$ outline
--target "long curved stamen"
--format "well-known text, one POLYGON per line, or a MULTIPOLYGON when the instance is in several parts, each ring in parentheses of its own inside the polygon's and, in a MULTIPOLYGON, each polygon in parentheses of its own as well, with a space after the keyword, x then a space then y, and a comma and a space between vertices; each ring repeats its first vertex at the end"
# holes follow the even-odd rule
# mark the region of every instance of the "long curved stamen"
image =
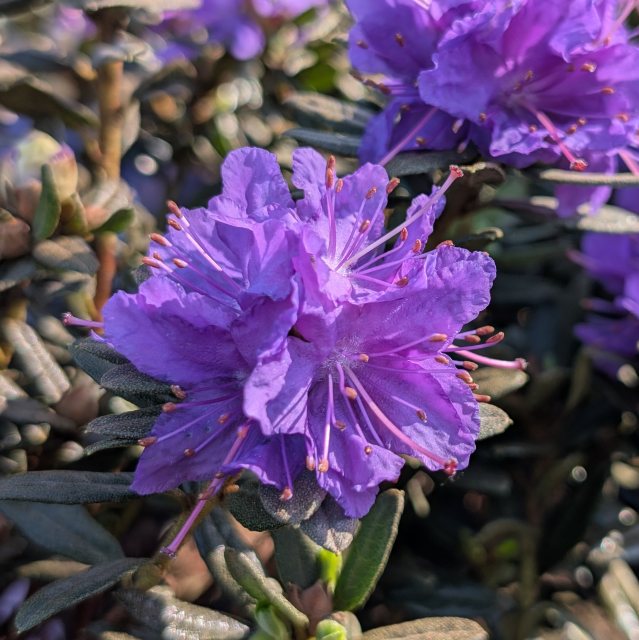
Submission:
POLYGON ((328 471, 329 465, 328 457, 330 442, 331 428, 335 420, 333 389, 333 379, 331 374, 329 374, 327 383, 328 385, 328 398, 326 410, 326 415, 324 429, 324 437, 322 455, 318 465, 318 469, 320 472, 324 472, 328 471))
POLYGON ((415 126, 411 128, 407 134, 395 145, 387 153, 378 163, 383 166, 389 162, 409 144, 410 144, 415 137, 437 112, 437 108, 433 107, 419 120, 415 126))
POLYGON ((576 171, 583 171, 589 166, 585 160, 576 157, 570 150, 561 138, 558 130, 548 116, 543 112, 531 107, 527 107, 530 112, 536 117, 539 122, 546 130, 552 139, 559 148, 561 152, 570 163, 570 168, 576 171))
POLYGON ((497 368, 507 369, 524 370, 527 368, 527 362, 522 358, 518 358, 512 361, 507 361, 499 359, 491 358, 473 353, 473 352, 465 350, 460 350, 455 352, 461 356, 474 361, 480 364, 497 368))
MULTIPOLYGON (((172 558, 176 557, 177 552, 184 540, 198 520, 208 502, 219 490, 223 484, 225 478, 216 476, 211 482, 209 486, 200 496, 196 505, 178 533, 169 545, 161 549, 162 553, 172 558)), ((238 429, 237 436, 222 464, 224 466, 232 462, 239 451, 248 434, 249 426, 247 423, 238 429)))
POLYGON ((212 409, 199 416, 193 420, 183 425, 178 429, 157 438, 153 443, 156 444, 164 441, 169 440, 178 435, 186 431, 196 424, 206 419, 211 417, 218 410, 212 409))
POLYGON ((285 436, 280 436, 280 451, 287 483, 280 496, 280 500, 287 501, 293 497, 293 483, 290 471, 289 464, 284 442, 285 436))
POLYGON ((402 223, 375 241, 371 243, 363 249, 348 259, 343 266, 347 266, 358 262, 361 258, 400 233, 432 207, 444 194, 452 184, 452 183, 463 175, 462 169, 454 165, 450 165, 450 173, 446 180, 439 190, 428 199, 420 209, 402 223))
POLYGON ((601 37, 598 42, 603 44, 607 44, 618 29, 621 28, 634 9, 636 4, 636 0, 628 0, 625 5, 620 14, 607 31, 606 34, 601 37))
POLYGON ((369 408, 387 430, 388 430, 396 437, 414 450, 420 453, 442 467, 450 475, 454 474, 458 462, 452 458, 446 460, 421 446, 400 430, 384 413, 367 392, 360 381, 350 368, 344 367, 345 371, 348 375, 349 379, 353 384, 369 408))
POLYGON ((64 326, 77 326, 85 328, 104 329, 104 323, 102 322, 85 320, 72 315, 70 312, 68 312, 63 314, 62 318, 64 326))
POLYGON ((444 334, 440 333, 422 337, 415 340, 382 352, 367 352, 368 357, 378 357, 392 355, 404 350, 415 346, 425 341, 434 342, 444 342, 449 338, 444 334))

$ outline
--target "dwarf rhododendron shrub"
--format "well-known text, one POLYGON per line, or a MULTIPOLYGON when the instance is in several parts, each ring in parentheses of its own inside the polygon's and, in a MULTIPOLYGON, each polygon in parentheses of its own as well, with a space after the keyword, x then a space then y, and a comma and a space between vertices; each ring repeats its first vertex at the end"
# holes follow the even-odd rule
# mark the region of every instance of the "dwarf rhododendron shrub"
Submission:
POLYGON ((154 234, 148 256, 143 261, 153 273, 134 294, 118 292, 104 308, 104 338, 141 371, 172 385, 177 401, 166 403, 150 435, 140 442, 144 447, 132 488, 141 493, 159 492, 189 480, 214 480, 207 497, 220 487, 222 478, 248 467, 262 482, 279 487, 283 500, 292 497, 295 478, 304 467, 314 472, 319 485, 335 498, 349 517, 362 517, 370 508, 383 481, 396 481, 407 454, 417 458, 428 468, 452 474, 467 465, 479 430, 478 394, 470 373, 480 363, 522 369, 522 361, 502 362, 481 356, 476 351, 502 340, 492 327, 463 330, 488 304, 496 267, 484 252, 473 252, 444 243, 426 254, 422 251, 443 204, 445 190, 462 174, 456 166, 441 187, 412 201, 403 224, 387 231, 384 213, 388 195, 397 185, 380 166, 367 164, 343 179, 336 176, 334 158, 327 161, 308 148, 294 154, 293 182, 304 195, 295 203, 273 154, 247 147, 231 153, 222 167, 223 191, 204 208, 186 211, 171 203, 166 235, 154 234))

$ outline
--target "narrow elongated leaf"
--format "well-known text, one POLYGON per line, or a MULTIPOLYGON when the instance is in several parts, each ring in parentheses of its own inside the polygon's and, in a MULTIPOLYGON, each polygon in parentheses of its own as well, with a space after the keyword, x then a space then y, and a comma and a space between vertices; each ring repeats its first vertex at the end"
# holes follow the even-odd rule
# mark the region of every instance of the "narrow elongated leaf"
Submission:
POLYGON ((43 165, 41 171, 42 190, 36 209, 31 227, 32 235, 35 240, 42 240, 51 236, 55 230, 60 220, 61 207, 52 170, 49 165, 43 165))
POLYGON ((84 507, 79 505, 41 504, 30 502, 8 501, 0 501, 0 511, 13 522, 25 537, 38 546, 52 553, 61 555, 77 561, 93 564, 121 558, 123 553, 117 540, 90 516, 84 507))
POLYGON ((320 548, 298 528, 288 526, 272 531, 275 549, 275 559, 278 572, 281 581, 283 585, 294 584, 304 589, 315 583, 319 577, 317 557, 320 548))
POLYGON ((488 634, 478 623, 469 619, 453 617, 434 617, 416 620, 399 624, 382 627, 366 632, 363 636, 363 640, 488 640, 488 634))
POLYGON ((326 495, 326 491, 318 487, 314 472, 303 471, 294 482, 292 498, 286 501, 281 499, 281 491, 268 485, 260 485, 258 492, 263 506, 272 517, 284 524, 296 525, 310 518, 320 507, 326 495))
POLYGON ((20 282, 31 277, 37 271, 37 266, 34 260, 30 257, 26 257, 15 260, 6 261, 0 265, 0 293, 14 286, 20 282))
POLYGON ((84 338, 75 341, 69 348, 70 352, 77 364, 97 382, 100 382, 101 378, 107 371, 116 365, 126 364, 127 360, 106 343, 90 338, 84 338))
POLYGON ((491 396, 491 398, 498 399, 511 393, 524 386, 528 381, 529 377, 524 371, 518 370, 511 370, 488 367, 484 367, 474 372, 473 377, 474 381, 479 384, 481 393, 491 396))
POLYGON ((19 633, 25 632, 58 613, 110 588, 118 582, 125 573, 132 570, 147 560, 143 559, 124 558, 115 561, 98 565, 86 571, 66 579, 54 582, 42 588, 24 602, 17 614, 15 624, 19 633))
POLYGON ((364 107, 328 96, 311 92, 300 92, 287 98, 284 104, 294 110, 301 124, 306 124, 305 119, 310 124, 318 123, 322 125, 327 125, 333 130, 359 133, 363 132, 369 119, 374 115, 373 111, 364 107))
POLYGON ((225 557, 229 570, 237 582, 254 598, 260 603, 269 603, 285 618, 298 628, 306 627, 309 621, 306 615, 294 607, 283 595, 280 585, 274 580, 267 577, 263 569, 249 554, 227 547, 225 551, 225 557))
POLYGON ((360 140, 360 136, 341 134, 302 128, 294 128, 283 133, 285 135, 303 144, 326 150, 340 155, 353 157, 357 156, 360 140))
POLYGON ((133 478, 133 473, 112 473, 83 471, 51 470, 49 471, 32 471, 27 474, 13 476, 0 479, 0 500, 15 500, 59 504, 82 504, 100 502, 118 502, 137 497, 129 488, 133 478))
POLYGON ((309 519, 301 523, 300 527, 305 534, 319 545, 332 552, 338 554, 348 548, 352 542, 355 532, 359 525, 359 520, 346 516, 338 503, 329 496, 324 501, 320 509, 309 519))
MULTIPOLYGON (((114 414, 99 417, 88 424, 86 428, 86 433, 98 434, 106 437, 114 441, 119 440, 125 443, 132 444, 149 434, 158 416, 161 412, 160 408, 151 408, 114 414)), ((95 446, 100 443, 95 443, 86 449, 95 446)))
POLYGON ((125 398, 138 405, 145 407, 162 404, 171 401, 175 401, 176 397, 172 394, 170 385, 166 384, 138 371, 134 365, 126 363, 114 366, 105 372, 100 379, 100 384, 115 394, 125 398))
POLYGON ((93 252, 86 242, 77 236, 62 236, 54 239, 42 241, 35 246, 32 253, 33 257, 41 264, 52 269, 64 271, 72 271, 94 276, 98 267, 98 261, 93 252))
POLYGON ((124 208, 117 211, 105 222, 101 226, 94 230, 94 233, 110 232, 119 233, 125 230, 133 222, 135 215, 133 208, 124 208))
POLYGON ((335 608, 339 610, 353 610, 363 606, 375 587, 384 570, 397 534, 400 519, 404 505, 404 493, 398 490, 392 489, 381 494, 370 512, 363 518, 339 577, 335 592, 335 608))
POLYGON ((479 404, 480 414, 480 432, 477 439, 481 440, 501 434, 512 424, 512 420, 505 411, 494 405, 485 403, 479 404))
POLYGON ((15 15, 25 13, 42 6, 50 3, 54 0, 0 0, 0 14, 7 15, 15 15))
POLYGON ((258 482, 252 479, 240 479, 239 485, 240 491, 228 495, 225 500, 225 504, 233 516, 245 527, 253 531, 270 531, 282 526, 282 522, 274 518, 265 508, 258 494, 259 486, 258 482))
POLYGON ((398 154, 386 167, 389 175, 400 177, 407 175, 429 174, 436 170, 441 170, 446 169, 452 164, 466 164, 470 162, 477 156, 477 152, 470 147, 461 154, 451 151, 417 152, 410 152, 398 154))
POLYGON ((248 636, 250 629, 246 624, 220 612, 179 600, 173 594, 169 588, 159 586, 144 592, 136 590, 122 590, 117 593, 118 598, 136 619, 161 635, 164 640, 240 640, 248 636))

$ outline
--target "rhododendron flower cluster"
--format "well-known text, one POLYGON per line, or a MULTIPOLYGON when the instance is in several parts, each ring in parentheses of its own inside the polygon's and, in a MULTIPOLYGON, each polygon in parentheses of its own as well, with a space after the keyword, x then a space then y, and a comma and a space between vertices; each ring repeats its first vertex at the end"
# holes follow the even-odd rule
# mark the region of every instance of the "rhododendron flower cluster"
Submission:
POLYGON ((397 185, 380 166, 366 164, 350 175, 338 179, 332 157, 327 161, 310 148, 294 152, 293 183, 304 195, 295 203, 273 154, 249 147, 230 153, 222 167, 223 191, 204 208, 186 211, 171 203, 166 235, 154 234, 146 263, 153 273, 134 294, 117 292, 104 307, 104 338, 140 370, 173 385, 176 401, 167 403, 144 447, 132 487, 140 493, 160 492, 186 481, 217 478, 212 486, 217 489, 225 476, 249 468, 262 482, 279 487, 283 500, 291 497, 296 477, 304 467, 314 472, 319 485, 335 498, 349 516, 359 517, 369 511, 381 482, 396 480, 407 455, 417 458, 428 468, 452 473, 468 464, 479 428, 478 389, 470 374, 480 363, 521 369, 522 361, 500 363, 477 352, 503 339, 491 326, 464 329, 487 305, 496 267, 489 255, 456 247, 447 241, 424 253, 424 246, 443 207, 445 190, 462 172, 455 166, 442 186, 414 199, 402 224, 387 231, 384 216, 388 195, 397 185))
MULTIPOLYGON (((521 168, 537 162, 556 163, 577 170, 613 171, 618 157, 635 173, 639 170, 635 157, 639 88, 639 48, 630 41, 631 34, 623 24, 636 3, 613 0, 517 0, 513 2, 388 0, 372 3, 365 0, 346 0, 356 22, 350 34, 350 53, 354 67, 362 73, 383 74, 383 80, 366 80, 390 97, 385 109, 370 122, 361 149, 362 158, 384 164, 402 150, 463 148, 473 142, 484 154, 521 168)), ((598 205, 611 194, 605 189, 594 190, 562 188, 565 203, 561 213, 574 213, 574 200, 593 198, 598 205)))

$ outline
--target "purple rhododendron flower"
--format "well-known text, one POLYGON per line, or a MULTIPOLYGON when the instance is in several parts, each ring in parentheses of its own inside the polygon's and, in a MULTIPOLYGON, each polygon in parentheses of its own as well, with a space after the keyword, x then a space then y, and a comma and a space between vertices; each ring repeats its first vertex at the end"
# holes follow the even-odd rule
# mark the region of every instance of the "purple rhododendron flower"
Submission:
MULTIPOLYGON (((363 0, 348 0, 348 5, 357 21, 350 35, 351 60, 361 72, 385 74, 382 83, 370 82, 392 97, 385 110, 371 121, 360 152, 363 159, 385 163, 401 150, 421 148, 437 149, 462 148, 472 141, 486 155, 522 168, 538 162, 565 164, 575 169, 611 170, 618 155, 633 172, 637 169, 632 150, 639 93, 639 49, 629 41, 630 35, 623 24, 634 4, 625 2, 618 12, 618 1, 569 0, 518 0, 514 2, 422 2, 418 0, 385 0, 374 5, 363 0), (387 24, 393 24, 393 34, 388 33, 387 24)), ((581 188, 572 193, 563 187, 564 213, 574 205, 572 201, 593 196, 581 188)), ((609 193, 599 189, 594 195, 594 205, 609 193)))
POLYGON ((240 60, 246 60, 257 56, 263 51, 265 44, 265 35, 259 20, 289 20, 314 7, 327 4, 327 0, 202 0, 201 6, 195 10, 167 11, 159 28, 159 32, 168 36, 168 46, 161 54, 162 59, 170 59, 178 55, 190 56, 196 49, 187 42, 180 42, 180 38, 187 39, 192 36, 201 43, 203 39, 210 43, 220 44, 227 48, 232 56, 240 60))
POLYGON ((613 300, 591 299, 586 302, 588 308, 598 315, 591 315, 586 322, 577 326, 575 331, 579 338, 591 348, 595 364, 606 373, 632 386, 639 384, 639 379, 633 364, 637 359, 639 346, 639 235, 587 233, 582 240, 582 252, 573 254, 573 259, 586 268, 590 275, 599 282, 614 296, 613 300))
POLYGON ((462 173, 455 167, 442 187, 413 200, 404 223, 389 232, 383 228, 387 195, 396 185, 381 166, 365 165, 344 179, 335 176, 335 163, 306 148, 295 152, 292 182, 305 193, 296 203, 272 153, 247 147, 230 153, 222 167, 223 192, 202 209, 188 210, 171 203, 167 234, 153 234, 149 254, 143 261, 153 272, 135 294, 117 292, 105 305, 103 326, 105 339, 141 371, 173 385, 176 401, 165 404, 144 446, 132 488, 141 493, 158 492, 189 480, 213 479, 206 497, 221 486, 224 476, 244 468, 253 471, 262 482, 278 486, 284 499, 291 497, 295 478, 305 466, 316 473, 318 484, 335 498, 348 516, 359 517, 369 511, 382 481, 396 479, 407 455, 419 458, 429 469, 452 473, 467 465, 479 427, 477 388, 469 374, 479 363, 521 369, 522 361, 500 362, 475 352, 504 338, 491 327, 463 330, 487 305, 496 266, 486 253, 469 251, 444 243, 428 253, 421 252, 443 205, 444 189, 462 173))

